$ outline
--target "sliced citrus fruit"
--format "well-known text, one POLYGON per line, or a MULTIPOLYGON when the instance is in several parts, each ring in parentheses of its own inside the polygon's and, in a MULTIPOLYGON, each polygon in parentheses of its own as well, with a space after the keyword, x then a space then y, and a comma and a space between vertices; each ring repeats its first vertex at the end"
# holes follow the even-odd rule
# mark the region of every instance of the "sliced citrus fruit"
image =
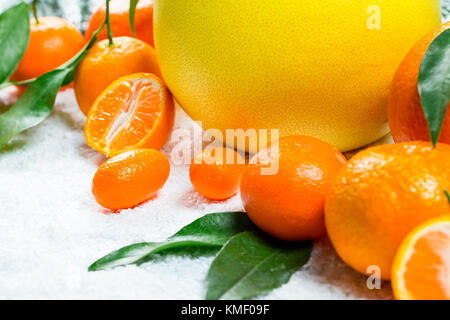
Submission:
POLYGON ((395 297, 401 300, 450 300, 450 216, 445 215, 431 220, 420 226, 407 236, 399 248, 393 265, 392 274, 392 285, 395 297))
POLYGON ((88 145, 109 157, 113 156, 125 151, 140 148, 160 149, 168 139, 172 129, 174 120, 174 104, 171 94, 161 79, 152 74, 144 73, 137 73, 119 79, 106 88, 95 101, 88 114, 85 127, 85 137, 88 145))

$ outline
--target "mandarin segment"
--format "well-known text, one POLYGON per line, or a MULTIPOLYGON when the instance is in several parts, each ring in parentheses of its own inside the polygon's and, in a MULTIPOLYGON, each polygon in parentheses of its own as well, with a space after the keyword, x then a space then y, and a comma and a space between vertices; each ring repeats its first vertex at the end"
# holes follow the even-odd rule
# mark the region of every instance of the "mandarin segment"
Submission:
POLYGON ((92 184, 92 191, 97 202, 102 206, 108 209, 114 210, 131 208, 154 197, 159 190, 163 187, 169 176, 170 170, 170 165, 166 156, 162 153, 156 150, 150 149, 137 149, 122 153, 108 160, 100 166, 95 175, 92 184))
POLYGON ((224 200, 233 196, 238 192, 242 174, 245 168, 245 160, 237 153, 229 148, 215 147, 209 147, 194 157, 193 161, 190 166, 189 172, 190 180, 195 190, 205 197, 214 200, 224 200))
POLYGON ((93 105, 87 117, 85 128, 85 135, 88 145, 110 157, 127 150, 145 147, 149 148, 160 149, 168 139, 172 129, 174 120, 174 104, 170 93, 161 80, 152 74, 139 73, 121 78, 109 86, 98 98, 93 105))
POLYGON ((337 172, 347 161, 337 149, 318 139, 305 136, 291 136, 281 138, 278 144, 272 144, 268 149, 262 150, 252 159, 243 174, 240 190, 244 207, 251 220, 260 228, 267 233, 282 240, 296 241, 316 239, 325 235, 324 212, 325 197, 337 172), (271 167, 275 168, 274 172, 266 172, 270 174, 262 174, 262 169, 271 167))
POLYGON ((429 221, 418 227, 406 237, 399 248, 394 261, 392 272, 392 285, 395 297, 402 300, 450 300, 450 220, 450 216, 443 216, 429 221))
POLYGON ((450 145, 438 144, 435 150, 428 142, 410 142, 393 145, 376 146, 363 151, 354 156, 338 175, 327 197, 325 212, 327 232, 337 252, 346 263, 363 274, 367 274, 369 266, 379 266, 382 279, 390 279, 392 263, 397 249, 403 239, 418 225, 434 217, 450 213, 450 207, 443 191, 450 188, 450 145))

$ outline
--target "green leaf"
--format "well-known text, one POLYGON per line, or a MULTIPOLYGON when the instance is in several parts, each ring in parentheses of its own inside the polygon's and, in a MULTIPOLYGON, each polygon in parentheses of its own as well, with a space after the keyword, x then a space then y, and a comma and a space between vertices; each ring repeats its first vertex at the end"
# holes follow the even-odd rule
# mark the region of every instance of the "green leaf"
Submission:
POLYGON ((418 87, 421 99, 421 103, 427 120, 432 143, 434 147, 438 141, 447 110, 450 98, 450 28, 442 33, 433 41, 423 59, 421 64, 418 82, 418 87))
POLYGON ((171 254, 180 255, 201 256, 207 254, 215 253, 235 234, 245 231, 257 229, 245 213, 239 212, 223 212, 205 215, 184 227, 166 241, 157 243, 139 243, 124 247, 107 255, 93 263, 88 270, 91 271, 98 271, 111 268, 133 264, 139 265, 149 261, 157 254, 160 256, 171 254))
POLYGON ((207 278, 208 285, 206 299, 249 299, 270 291, 288 282, 292 274, 309 260, 312 249, 313 242, 291 243, 282 242, 266 236, 260 232, 243 232, 232 237, 219 253, 211 265, 207 278))
POLYGON ((11 107, 8 111, 0 115, 0 147, 6 143, 17 134, 40 123, 49 116, 53 108, 54 102, 58 91, 71 70, 69 69, 59 69, 48 73, 47 73, 37 79, 25 92, 20 98, 15 105, 11 107))
POLYGON ((28 11, 28 7, 23 1, 17 5, 10 8, 0 15, 0 84, 7 80, 17 67, 26 50, 29 39, 30 25, 28 11))
POLYGON ((135 14, 137 5, 139 1, 140 0, 130 0, 129 17, 129 21, 132 32, 132 33, 136 39, 137 37, 135 30, 135 14))
POLYGON ((446 190, 444 191, 446 195, 449 202, 450 205, 450 195, 448 191, 446 190))

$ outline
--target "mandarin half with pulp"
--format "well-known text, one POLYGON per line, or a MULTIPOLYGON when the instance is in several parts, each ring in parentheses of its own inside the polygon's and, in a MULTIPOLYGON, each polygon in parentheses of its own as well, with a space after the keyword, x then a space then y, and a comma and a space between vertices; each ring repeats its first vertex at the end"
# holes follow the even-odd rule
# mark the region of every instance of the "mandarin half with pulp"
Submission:
POLYGON ((85 137, 88 145, 109 157, 113 156, 125 151, 141 148, 161 149, 171 134, 174 121, 174 104, 171 94, 161 79, 154 75, 145 73, 139 73, 120 78, 103 91, 94 103, 87 117, 85 127, 85 137))
POLYGON ((392 271, 392 286, 396 299, 405 300, 450 300, 450 283, 449 279, 450 261, 450 215, 445 215, 431 220, 419 226, 405 238, 397 252, 392 271))

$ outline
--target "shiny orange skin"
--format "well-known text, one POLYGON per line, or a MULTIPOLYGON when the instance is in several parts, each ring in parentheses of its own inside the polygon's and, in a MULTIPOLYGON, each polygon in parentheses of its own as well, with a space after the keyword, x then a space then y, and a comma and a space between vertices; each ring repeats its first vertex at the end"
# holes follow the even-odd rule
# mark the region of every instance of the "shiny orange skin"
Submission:
POLYGON ((189 174, 191 183, 196 191, 205 197, 214 200, 225 200, 235 195, 239 190, 240 183, 242 174, 245 168, 245 160, 237 153, 229 148, 215 147, 210 147, 195 156, 190 166, 189 174), (227 161, 227 152, 228 158, 232 161, 227 161))
POLYGON ((344 166, 346 159, 339 151, 330 145, 316 138, 305 136, 291 136, 280 138, 279 143, 259 152, 251 161, 244 172, 240 188, 243 205, 250 219, 263 231, 279 239, 289 241, 297 241, 317 239, 325 236, 324 211, 325 199, 332 182, 338 170, 344 166), (276 169, 277 155, 279 151, 279 170, 273 175, 261 175, 261 168, 269 168, 272 164, 276 169))
POLYGON ((84 42, 81 32, 72 24, 63 18, 55 17, 39 17, 39 24, 36 24, 35 20, 31 18, 30 25, 30 36, 28 46, 24 55, 17 69, 11 78, 14 81, 21 81, 38 77, 58 67, 68 61, 82 49, 84 42))
POLYGON ((337 252, 344 262, 363 274, 372 274, 366 270, 370 266, 378 266, 381 272, 380 276, 384 279, 390 279, 392 265, 397 249, 404 238, 416 227, 427 220, 450 213, 450 206, 444 193, 445 189, 450 190, 450 145, 440 144, 434 150, 429 142, 407 142, 391 145, 385 145, 372 147, 355 155, 338 174, 327 198, 325 212, 327 232, 337 252))
MULTIPOLYGON (((395 75, 391 88, 388 106, 388 112, 389 122, 393 138, 397 142, 403 142, 419 140, 422 141, 430 141, 428 126, 421 103, 418 88, 418 78, 422 60, 430 45, 436 37, 446 30, 450 28, 450 21, 433 30, 418 42, 410 51, 404 59, 395 75)), ((447 111, 439 142, 450 144, 450 112, 447 111)))
POLYGON ((78 67, 75 74, 74 83, 75 94, 80 108, 84 114, 87 114, 92 105, 99 95, 112 83, 119 78, 136 73, 152 73, 160 77, 161 75, 154 49, 143 41, 128 37, 118 37, 113 39, 114 44, 111 47, 108 40, 103 40, 96 43, 90 50, 78 67))
POLYGON ((150 149, 137 149, 128 151, 109 159, 99 167, 93 179, 92 186, 92 192, 97 202, 102 206, 108 209, 114 210, 130 208, 150 199, 156 195, 159 190, 163 187, 169 176, 170 170, 170 165, 166 156, 162 153, 156 150, 150 149))
MULTIPOLYGON (((140 0, 136 8, 135 17, 135 29, 137 38, 147 43, 152 46, 154 46, 153 32, 153 8, 154 0, 140 0)), ((110 19, 112 32, 115 37, 124 36, 134 37, 130 26, 129 17, 129 0, 112 0, 110 3, 110 19)), ((88 42, 92 35, 102 24, 105 19, 106 13, 106 6, 104 2, 93 14, 89 22, 88 28, 85 33, 85 40, 88 42)), ((107 39, 107 30, 106 28, 100 32, 98 38, 101 40, 107 39)))

